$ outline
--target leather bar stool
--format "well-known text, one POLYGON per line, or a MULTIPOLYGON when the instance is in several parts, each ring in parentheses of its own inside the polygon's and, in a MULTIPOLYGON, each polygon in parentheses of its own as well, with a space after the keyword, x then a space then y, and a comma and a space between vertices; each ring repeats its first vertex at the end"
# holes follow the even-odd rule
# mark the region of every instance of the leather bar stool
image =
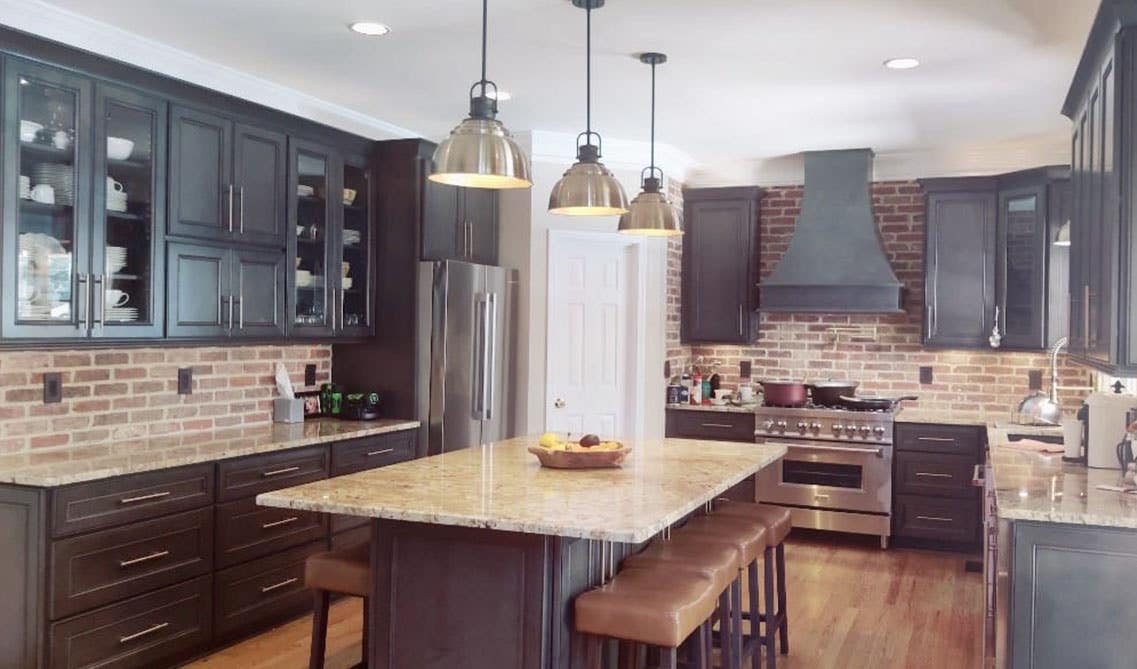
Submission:
POLYGON ((689 570, 677 570, 664 567, 623 568, 609 583, 575 597, 575 631, 586 636, 587 652, 585 666, 589 669, 600 669, 603 639, 612 639, 659 648, 661 669, 676 669, 678 662, 678 648, 692 637, 690 664, 696 669, 709 669, 710 658, 706 655, 711 617, 715 609, 718 596, 717 584, 712 577, 689 570))
MULTIPOLYGON (((767 529, 762 523, 748 518, 735 516, 711 516, 695 516, 672 535, 683 541, 701 541, 726 542, 734 545, 743 558, 740 566, 756 574, 756 561, 766 552, 767 538, 767 529)), ((720 617, 720 647, 722 651, 722 666, 726 669, 740 669, 744 655, 751 655, 756 663, 760 654, 760 643, 750 643, 754 648, 745 648, 742 633, 741 568, 738 576, 730 586, 729 606, 724 608, 720 617)), ((756 598, 752 598, 750 604, 750 617, 756 619, 760 615, 756 598)))
MULTIPOLYGON (((792 529, 792 519, 790 510, 783 507, 727 500, 718 500, 713 515, 722 516, 742 517, 761 522, 768 529, 768 545, 764 555, 765 571, 764 578, 765 594, 764 611, 758 619, 766 626, 762 641, 767 649, 767 660, 770 667, 774 667, 774 632, 777 632, 782 656, 788 654, 788 629, 784 541, 792 529), (771 558, 776 554, 776 578, 777 608, 775 612, 772 597, 774 577, 771 558)), ((750 594, 752 598, 756 597, 756 574, 751 574, 750 594)))
POLYGON ((367 599, 371 589, 370 544, 366 542, 361 544, 309 556, 305 564, 305 586, 314 592, 315 600, 309 668, 314 669, 323 669, 327 630, 330 595, 334 593, 364 598, 363 615, 363 643, 362 662, 352 669, 366 667, 369 655, 369 609, 367 599))

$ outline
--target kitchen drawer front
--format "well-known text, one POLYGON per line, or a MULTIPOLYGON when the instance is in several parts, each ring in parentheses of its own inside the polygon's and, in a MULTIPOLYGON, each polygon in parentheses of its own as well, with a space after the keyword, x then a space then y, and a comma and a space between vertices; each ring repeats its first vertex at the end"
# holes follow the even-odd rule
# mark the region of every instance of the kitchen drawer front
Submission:
POLYGON ((322 446, 294 449, 222 461, 218 469, 218 501, 229 501, 325 478, 329 471, 328 448, 322 446))
POLYGON ((897 493, 978 499, 981 490, 971 485, 976 461, 974 457, 966 455, 938 454, 917 452, 896 452, 895 457, 895 475, 894 482, 897 493))
POLYGON ((901 537, 924 539, 956 543, 973 544, 977 542, 980 536, 980 505, 978 500, 969 500, 903 495, 896 495, 893 513, 893 524, 894 534, 901 537))
POLYGON ((209 507, 57 541, 52 545, 50 567, 51 619, 57 619, 207 573, 211 570, 213 557, 213 510, 209 507))
POLYGON ((273 622, 292 617, 310 608, 313 600, 312 593, 306 589, 304 580, 305 562, 308 557, 327 550, 326 541, 318 541, 217 572, 214 581, 214 636, 219 641, 230 639, 263 629, 273 622))
POLYGON ((740 413, 671 409, 667 413, 667 437, 746 442, 755 442, 755 415, 747 413, 740 413))
POLYGON ((181 584, 165 588, 53 624, 50 629, 50 666, 54 669, 77 669, 89 667, 103 669, 124 669, 172 666, 196 653, 210 642, 211 577, 205 576, 181 584))
POLYGON ((158 516, 201 507, 212 503, 214 499, 214 463, 204 463, 199 465, 118 477, 61 487, 53 491, 52 512, 52 536, 60 537, 152 518, 158 516))
POLYGON ((412 459, 415 455, 416 441, 416 430, 406 431, 352 440, 333 444, 331 448, 331 476, 338 476, 380 467, 412 459))
POLYGON ((326 539, 328 534, 328 514, 258 506, 253 498, 216 505, 216 566, 226 567, 319 539, 326 539))
POLYGON ((976 462, 984 441, 984 428, 975 426, 902 423, 895 426, 895 450, 965 455, 971 456, 976 462))
POLYGON ((330 518, 331 533, 335 534, 359 527, 367 526, 371 519, 366 517, 352 516, 336 514, 332 514, 330 518))

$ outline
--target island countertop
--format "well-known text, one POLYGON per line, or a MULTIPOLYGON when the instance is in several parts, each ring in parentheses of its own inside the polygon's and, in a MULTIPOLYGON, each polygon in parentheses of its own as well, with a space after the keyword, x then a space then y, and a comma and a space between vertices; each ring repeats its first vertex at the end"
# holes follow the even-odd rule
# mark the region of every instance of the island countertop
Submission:
POLYGON ((521 437, 262 494, 256 503, 267 506, 395 520, 639 544, 785 455, 786 445, 667 439, 624 441, 632 450, 622 468, 565 470, 542 468, 526 446, 537 442, 537 437, 521 437))

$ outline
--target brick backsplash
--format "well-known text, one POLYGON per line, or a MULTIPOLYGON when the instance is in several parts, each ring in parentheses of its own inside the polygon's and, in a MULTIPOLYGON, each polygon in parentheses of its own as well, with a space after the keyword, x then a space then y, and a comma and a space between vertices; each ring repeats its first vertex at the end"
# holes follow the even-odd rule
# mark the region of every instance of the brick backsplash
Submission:
MULTIPOLYGON (((762 314, 759 340, 752 346, 693 346, 686 350, 679 342, 678 327, 670 328, 672 309, 678 318, 681 247, 669 254, 667 348, 675 363, 688 363, 696 356, 723 361, 720 371, 726 386, 736 385, 739 360, 748 359, 753 362, 753 378, 846 379, 860 381, 862 394, 919 395, 921 407, 939 407, 959 412, 981 411, 1009 412, 1028 391, 1028 370, 1050 369, 1045 353, 929 349, 922 346, 924 209, 924 193, 918 183, 905 181, 873 183, 872 196, 875 217, 896 277, 906 286, 905 315, 880 315, 762 314), (865 342, 845 338, 834 344, 829 330, 834 326, 865 326, 876 329, 876 338, 865 342), (918 367, 933 366, 935 383, 922 386, 918 381, 918 367)), ((761 205, 761 276, 766 277, 774 268, 789 244, 804 192, 801 185, 766 188, 761 205)), ((1090 372, 1065 362, 1060 367, 1060 386, 1088 386, 1092 381, 1090 372)), ((1063 391, 1062 404, 1068 409, 1079 406, 1085 391, 1063 391)))
POLYGON ((270 422, 275 388, 275 363, 284 362, 296 387, 302 387, 305 364, 316 364, 318 383, 329 380, 331 364, 330 345, 291 345, 287 346, 260 346, 148 348, 0 352, 0 452, 15 452, 38 448, 76 445, 270 422), (63 383, 63 402, 54 404, 43 404, 43 373, 60 372, 63 383), (177 395, 177 369, 184 367, 193 368, 192 394, 177 395))

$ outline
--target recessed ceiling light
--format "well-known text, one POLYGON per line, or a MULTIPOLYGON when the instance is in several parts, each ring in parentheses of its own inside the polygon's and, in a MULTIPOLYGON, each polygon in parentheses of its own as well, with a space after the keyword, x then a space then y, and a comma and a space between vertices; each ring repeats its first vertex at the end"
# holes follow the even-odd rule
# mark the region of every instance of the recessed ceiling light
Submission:
POLYGON ((902 57, 900 58, 894 58, 884 61, 883 65, 887 68, 897 70, 903 70, 917 68, 921 64, 916 58, 906 57, 902 57))
POLYGON ((487 96, 494 99, 498 101, 507 101, 512 99, 512 94, 505 90, 499 90, 495 92, 493 91, 487 91, 487 96))
POLYGON ((360 34, 368 36, 380 36, 385 35, 390 32, 390 27, 382 23, 367 21, 362 21, 350 24, 349 28, 353 31, 360 34))

